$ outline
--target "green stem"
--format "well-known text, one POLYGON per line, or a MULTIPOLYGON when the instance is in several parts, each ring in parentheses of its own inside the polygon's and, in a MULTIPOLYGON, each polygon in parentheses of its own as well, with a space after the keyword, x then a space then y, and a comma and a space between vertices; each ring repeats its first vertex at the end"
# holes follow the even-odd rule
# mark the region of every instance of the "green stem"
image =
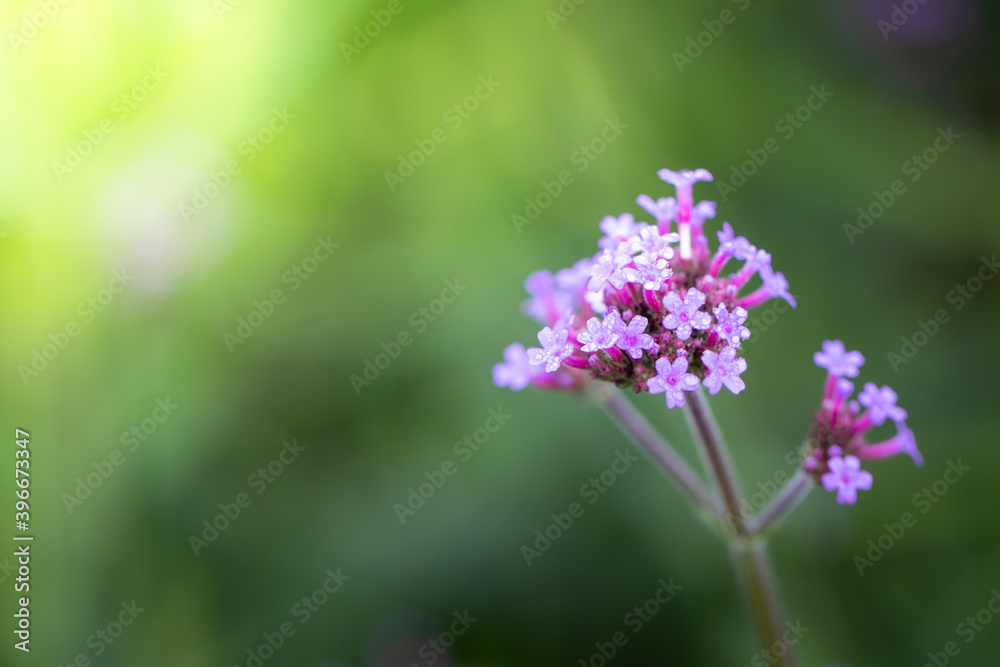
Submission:
MULTIPOLYGON (((783 643, 782 634, 785 630, 786 617, 781 605, 778 585, 764 540, 750 540, 748 526, 740 511, 739 500, 743 492, 727 448, 703 392, 699 389, 686 396, 685 412, 707 469, 714 480, 733 531, 728 537, 731 559, 744 604, 760 649, 770 649, 776 642, 783 643)), ((797 667, 799 663, 793 647, 785 645, 784 656, 773 655, 780 667, 797 667)))

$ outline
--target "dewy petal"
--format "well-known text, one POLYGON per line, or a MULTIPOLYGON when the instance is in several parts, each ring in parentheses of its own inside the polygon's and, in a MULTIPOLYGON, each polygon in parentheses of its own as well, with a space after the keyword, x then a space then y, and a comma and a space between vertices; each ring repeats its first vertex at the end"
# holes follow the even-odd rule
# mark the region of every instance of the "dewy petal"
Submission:
POLYGON ((822 351, 814 354, 814 361, 816 365, 827 370, 830 375, 841 377, 856 377, 859 373, 859 369, 865 362, 863 355, 858 351, 846 352, 843 342, 839 340, 828 340, 823 342, 822 351))

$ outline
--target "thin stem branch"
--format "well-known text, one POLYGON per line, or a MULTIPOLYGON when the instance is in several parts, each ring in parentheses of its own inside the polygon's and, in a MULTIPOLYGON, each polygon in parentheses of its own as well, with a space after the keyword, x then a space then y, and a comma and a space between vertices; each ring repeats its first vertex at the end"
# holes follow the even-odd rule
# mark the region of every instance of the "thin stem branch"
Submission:
POLYGON ((745 520, 740 511, 739 502, 742 495, 741 485, 735 471, 731 458, 703 393, 700 389, 687 394, 685 404, 685 413, 709 473, 714 480, 720 494, 727 522, 736 534, 741 535, 745 534, 745 520))
POLYGON ((768 505, 762 509, 759 513, 747 522, 746 527, 748 533, 755 536, 763 534, 772 530, 794 510, 798 505, 810 492, 815 485, 811 476, 800 468, 768 505))
POLYGON ((657 433, 644 417, 627 399, 619 390, 598 393, 596 397, 612 419, 634 442, 642 448, 653 462, 688 495, 694 503, 714 516, 718 513, 717 505, 711 494, 700 479, 662 436, 657 433))
MULTIPOLYGON (((739 505, 742 489, 728 450, 703 392, 699 389, 686 396, 685 411, 694 436, 710 474, 714 479, 733 531, 729 538, 731 558, 737 581, 760 648, 769 650, 776 642, 783 643, 782 634, 785 630, 785 615, 781 605, 778 585, 764 541, 751 539, 745 519, 741 513, 739 505)), ((786 651, 777 664, 783 667, 796 667, 799 663, 791 646, 785 646, 786 651)))
POLYGON ((786 616, 780 597, 779 588, 765 541, 750 541, 738 538, 731 543, 730 551, 732 563, 748 615, 752 622, 759 646, 763 649, 773 649, 779 645, 784 647, 784 653, 779 656, 777 650, 771 653, 779 667, 798 667, 801 663, 795 647, 785 640, 784 635, 786 631, 786 616))

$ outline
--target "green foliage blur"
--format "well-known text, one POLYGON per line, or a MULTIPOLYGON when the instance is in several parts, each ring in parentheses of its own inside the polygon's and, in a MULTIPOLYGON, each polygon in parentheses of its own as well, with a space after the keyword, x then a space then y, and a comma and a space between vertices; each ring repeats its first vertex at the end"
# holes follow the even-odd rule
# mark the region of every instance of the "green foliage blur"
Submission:
MULTIPOLYGON (((0 514, 13 525, 15 426, 31 433, 32 652, 14 650, 12 547, 1 550, 3 665, 160 665, 288 665, 374 667, 583 664, 620 629, 629 637, 608 665, 748 665, 755 654, 724 549, 649 462, 635 464, 529 567, 521 553, 629 443, 600 410, 572 396, 495 388, 490 369, 510 341, 532 342, 538 327, 519 312, 524 277, 541 267, 556 270, 594 253, 602 216, 639 211, 635 197, 673 195, 656 170, 707 167, 717 178, 694 192, 720 205, 709 235, 725 220, 772 255, 800 305, 794 312, 757 311, 744 394, 711 399, 749 492, 765 491, 804 437, 824 379, 811 358, 824 339, 839 338, 868 357, 860 379, 896 389, 927 462, 922 469, 903 458, 870 464, 876 482, 854 507, 837 507, 832 494, 815 490, 771 541, 790 616, 809 628, 799 644, 808 665, 919 665, 954 640, 963 665, 994 664, 1000 652, 1000 622, 967 636, 956 629, 1000 588, 1000 538, 996 523, 1000 280, 985 281, 969 298, 955 296, 999 250, 997 8, 987 2, 928 2, 896 27, 889 0, 672 3, 536 0, 484 3, 420 0, 263 3, 233 0, 14 0, 0 9, 0 308, 3 446, 0 514), (623 619, 671 578, 683 589, 635 634, 623 619), (907 511, 917 520, 861 577, 856 562, 907 511), (412 514, 395 508, 449 460, 453 474, 412 514), (476 619, 443 656, 429 646, 465 611, 476 619), (958 460, 971 469, 932 503, 918 499, 958 460), (959 136, 924 169, 903 166, 950 129, 959 136), (891 360, 941 309, 949 317, 908 358, 891 360), (485 424, 491 409, 511 416, 476 450, 464 442, 485 424), (268 661, 253 655, 284 623, 294 629, 268 661), (833 93, 804 120, 789 121, 816 87, 833 93), (332 596, 313 594, 337 568, 349 577, 332 596), (145 611, 119 633, 113 623, 132 600, 145 611), (885 210, 873 206, 898 179, 905 188, 885 210), (878 213, 858 228, 859 207, 878 213)), ((681 413, 646 394, 633 399, 694 464, 698 463, 681 413)))

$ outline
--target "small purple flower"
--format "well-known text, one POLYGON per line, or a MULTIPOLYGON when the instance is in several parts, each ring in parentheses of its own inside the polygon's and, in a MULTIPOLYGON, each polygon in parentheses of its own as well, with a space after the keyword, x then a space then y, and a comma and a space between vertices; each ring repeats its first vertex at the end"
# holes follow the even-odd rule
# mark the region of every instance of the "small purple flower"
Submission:
POLYGON ((846 352, 843 342, 839 340, 828 340, 823 342, 822 351, 814 354, 814 363, 818 366, 827 370, 830 375, 841 377, 856 377, 859 373, 859 369, 865 362, 863 355, 857 351, 846 352))
POLYGON ((694 228, 701 228, 706 219, 714 218, 716 214, 716 203, 711 201, 702 201, 693 207, 691 215, 691 222, 694 228))
POLYGON ((666 404, 668 408, 681 407, 685 405, 684 391, 695 391, 699 385, 699 380, 697 376, 686 372, 688 368, 688 359, 684 356, 679 356, 672 364, 667 357, 658 358, 655 365, 658 375, 649 379, 646 384, 650 394, 665 393, 666 404))
POLYGON ((860 404, 868 408, 868 417, 875 426, 882 425, 887 417, 898 423, 906 420, 907 414, 904 409, 896 405, 898 395, 888 386, 878 387, 873 383, 866 383, 863 390, 858 397, 860 404))
POLYGON ((605 250, 598 255, 590 269, 590 279, 588 285, 588 290, 593 292, 600 291, 606 283, 611 283, 616 289, 621 289, 626 281, 621 269, 632 261, 630 256, 616 253, 610 250, 605 250))
POLYGON ((561 320, 555 324, 555 330, 549 327, 544 327, 538 334, 538 339, 543 348, 529 348, 527 352, 530 363, 537 366, 544 364, 546 372, 553 372, 558 369, 563 359, 569 357, 573 351, 573 345, 568 342, 569 331, 566 324, 561 320))
POLYGON ((494 365, 492 371, 494 384, 498 387, 508 387, 514 391, 519 391, 529 384, 534 377, 545 374, 538 367, 531 364, 524 346, 519 343, 512 343, 503 352, 504 362, 494 365))
POLYGON ((719 354, 707 349, 702 355, 702 363, 709 373, 703 380, 704 386, 709 389, 709 393, 713 395, 719 392, 723 384, 734 394, 739 394, 745 387, 744 381, 738 376, 747 370, 746 360, 742 358, 736 358, 736 349, 732 347, 727 347, 719 354))
POLYGON ((556 283, 560 288, 577 293, 585 289, 589 280, 589 274, 592 260, 588 258, 584 258, 575 263, 573 267, 563 269, 557 272, 555 276, 556 283))
POLYGON ((701 181, 713 181, 711 173, 704 169, 674 171, 667 169, 662 169, 658 171, 658 176, 663 180, 679 188, 692 185, 696 182, 701 181))
POLYGON ((873 478, 870 473, 860 469, 860 460, 851 454, 843 457, 837 456, 831 457, 828 462, 830 471, 822 476, 821 480, 825 489, 829 491, 838 490, 837 501, 840 504, 855 504, 857 497, 857 490, 871 490, 873 478))
POLYGON ((589 353, 608 348, 614 347, 618 340, 620 334, 624 327, 617 309, 612 308, 603 320, 596 317, 590 318, 586 324, 587 330, 582 332, 578 336, 579 342, 583 343, 581 350, 589 353))
POLYGON ((634 258, 635 268, 629 267, 623 268, 622 272, 628 282, 633 283, 640 283, 646 290, 658 290, 662 285, 672 274, 666 258, 643 254, 634 258))
POLYGON ((711 318, 710 314, 699 310, 706 300, 706 295, 695 288, 689 288, 686 293, 683 302, 676 292, 668 292, 662 301, 669 313, 663 320, 663 328, 675 330, 678 339, 683 341, 689 339, 693 329, 706 330, 711 326, 711 318))
POLYGON ((748 312, 743 308, 738 306, 730 313, 723 304, 718 304, 713 311, 717 323, 715 329, 721 338, 734 348, 740 348, 742 340, 748 339, 751 334, 750 330, 743 325, 748 316, 748 312))
POLYGON ((909 455, 918 467, 923 465, 923 458, 917 447, 914 434, 903 422, 896 422, 897 434, 888 440, 880 443, 862 445, 858 450, 859 457, 865 459, 879 459, 888 458, 903 453, 909 455))
POLYGON ((673 197, 661 198, 655 201, 647 195, 641 195, 636 199, 637 204, 657 219, 658 222, 668 222, 673 220, 676 214, 677 206, 677 202, 673 197))
POLYGON ((746 238, 742 236, 734 238, 734 233, 732 227, 728 222, 724 222, 722 230, 716 233, 719 241, 719 252, 740 260, 748 260, 756 254, 757 249, 746 238))
POLYGON ((662 257, 668 260, 674 256, 674 251, 670 244, 680 241, 679 233, 660 234, 658 227, 648 226, 639 230, 638 235, 631 237, 629 241, 628 251, 633 253, 638 252, 656 257, 662 257))
POLYGON ((627 352, 634 359, 640 359, 643 354, 643 350, 651 348, 656 345, 652 336, 645 333, 648 321, 645 317, 639 316, 634 316, 628 325, 620 334, 617 343, 617 347, 627 352))
POLYGON ((522 302, 522 308, 525 313, 534 319, 544 324, 552 324, 564 313, 575 305, 575 299, 572 293, 556 289, 554 276, 550 271, 540 270, 529 275, 524 284, 525 290, 532 297, 522 302))
POLYGON ((764 284, 752 293, 739 299, 737 303, 745 308, 752 308, 770 299, 778 297, 785 299, 793 308, 798 307, 795 299, 788 291, 788 283, 783 274, 779 272, 775 273, 769 263, 759 267, 759 273, 764 284))
POLYGON ((598 246, 602 249, 614 251, 620 244, 628 238, 638 233, 639 229, 646 225, 643 223, 636 223, 632 214, 628 213, 624 213, 617 217, 611 216, 606 216, 599 225, 600 229, 604 232, 605 236, 598 240, 598 246))

